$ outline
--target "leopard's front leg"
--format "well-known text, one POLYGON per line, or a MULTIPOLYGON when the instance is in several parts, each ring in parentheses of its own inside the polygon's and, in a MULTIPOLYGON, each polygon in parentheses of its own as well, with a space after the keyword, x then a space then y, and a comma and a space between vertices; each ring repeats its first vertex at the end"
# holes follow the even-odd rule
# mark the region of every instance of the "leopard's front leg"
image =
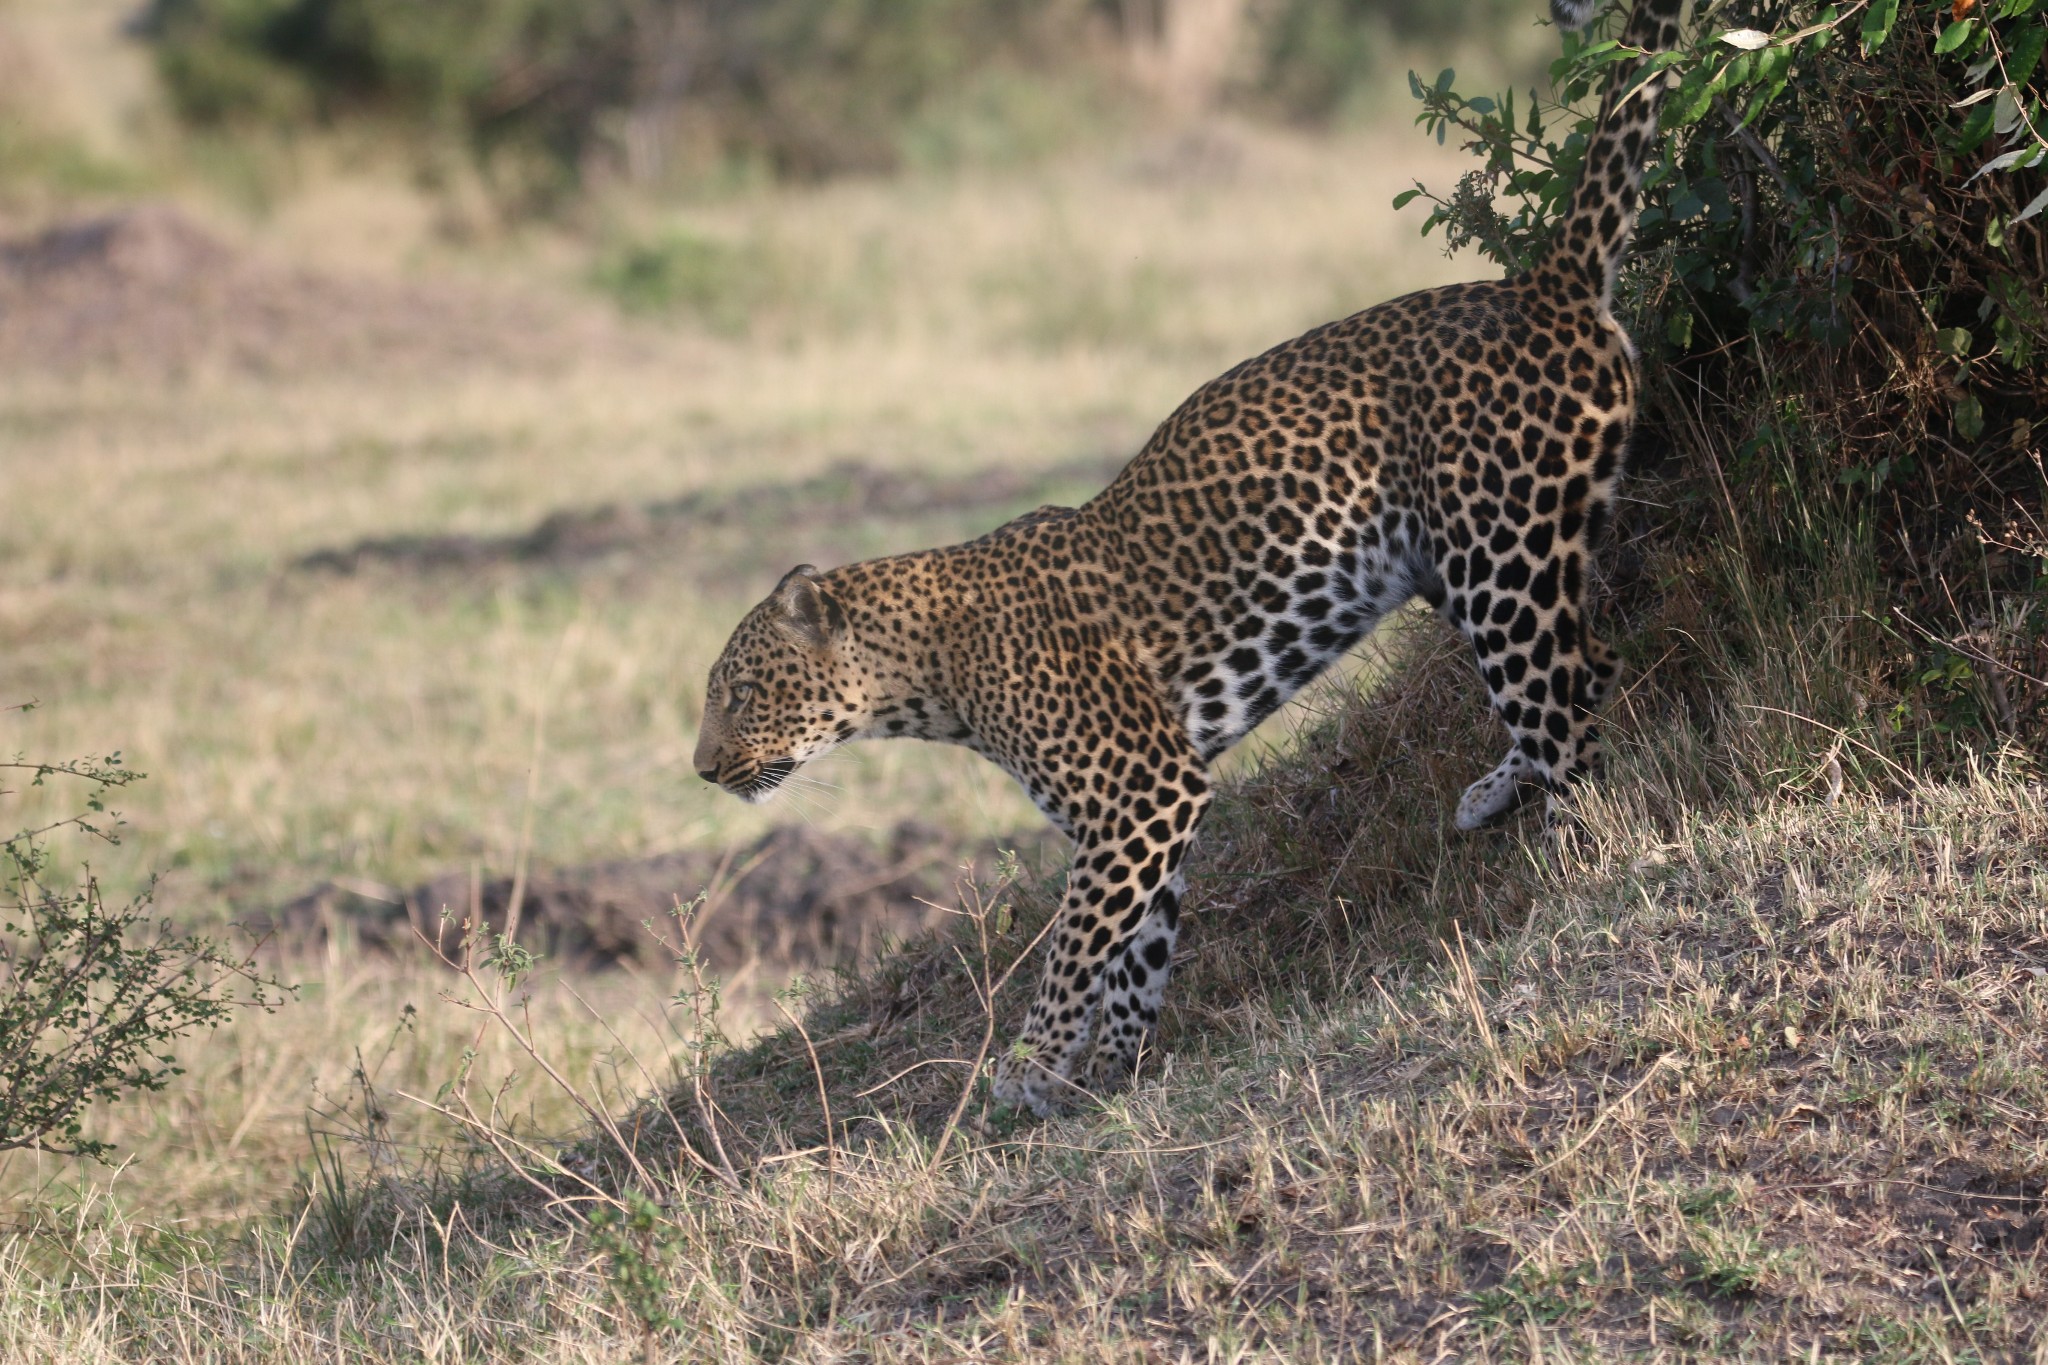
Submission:
POLYGON ((1210 797, 1205 770, 1180 733, 1164 728, 1127 750, 1121 744, 1079 775, 1089 779, 1067 808, 1085 817, 1070 822, 1077 843, 1069 881, 1036 993, 1017 1038, 997 1065, 995 1097, 1046 1116, 1086 1092, 1114 1088, 1128 1074, 1157 1019, 1176 935, 1182 886, 1181 863, 1210 797))

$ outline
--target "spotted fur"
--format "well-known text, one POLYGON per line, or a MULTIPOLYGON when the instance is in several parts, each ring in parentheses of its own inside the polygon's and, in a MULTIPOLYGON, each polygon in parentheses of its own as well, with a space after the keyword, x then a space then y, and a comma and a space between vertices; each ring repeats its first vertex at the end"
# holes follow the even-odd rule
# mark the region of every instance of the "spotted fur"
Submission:
POLYGON ((1575 30, 1583 29, 1590 21, 1597 8, 1597 0, 1551 0, 1550 6, 1553 19, 1559 26, 1575 30))
MULTIPOLYGON (((966 744, 1006 768, 1075 845, 1071 873, 1039 986, 1016 1045, 998 1068, 997 1095, 1044 1112, 1074 1093, 1117 1085, 1157 1021, 1175 941, 1186 854, 1211 796, 1209 764, 1403 603, 1419 594, 1464 634, 1510 740, 1506 757, 1459 800, 1455 823, 1469 830, 1501 816, 1533 788, 1554 801, 1598 756, 1592 714, 1618 671, 1614 654, 1591 634, 1585 604, 1593 543, 1610 509, 1637 400, 1633 350, 1608 308, 1664 81, 1637 82, 1635 62, 1620 62, 1557 244, 1538 268, 1514 278, 1421 291, 1316 329, 1232 369, 1187 399, 1108 488, 1081 508, 1043 508, 966 544, 820 571, 801 565, 742 621, 711 672, 696 765, 706 779, 760 801, 800 764, 852 738, 906 736, 966 744)), ((1653 51, 1673 44, 1681 0, 1639 0, 1623 41, 1653 51)))

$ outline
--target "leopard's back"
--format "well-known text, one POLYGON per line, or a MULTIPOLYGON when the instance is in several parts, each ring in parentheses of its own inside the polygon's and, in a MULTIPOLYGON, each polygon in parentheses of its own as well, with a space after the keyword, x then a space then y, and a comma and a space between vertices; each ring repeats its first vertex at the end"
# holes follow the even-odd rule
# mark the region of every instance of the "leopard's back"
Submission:
POLYGON ((1493 570, 1469 557, 1483 541, 1513 580, 1536 502, 1554 488, 1557 520, 1602 506, 1612 492, 1614 464, 1632 385, 1626 343, 1601 326, 1592 303, 1561 308, 1522 282, 1485 282, 1421 291, 1317 328, 1234 368, 1190 395, 1113 484, 1077 513, 1094 531, 1112 584, 1111 613, 1155 671, 1200 752, 1213 758, 1356 644, 1385 614, 1416 594, 1438 604, 1493 570))

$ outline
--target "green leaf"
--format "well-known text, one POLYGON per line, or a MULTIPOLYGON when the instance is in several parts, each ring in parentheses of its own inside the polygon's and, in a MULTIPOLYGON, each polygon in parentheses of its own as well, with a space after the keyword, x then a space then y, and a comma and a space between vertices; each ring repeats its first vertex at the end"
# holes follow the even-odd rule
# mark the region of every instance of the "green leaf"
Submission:
POLYGON ((2013 41, 2005 65, 2006 78, 2014 85, 2024 85, 2032 75, 2043 53, 2044 45, 2048 45, 2048 21, 2027 26, 2013 41))
POLYGON ((1435 83, 1434 89, 1437 94, 1447 93, 1451 89, 1454 79, 1454 68, 1445 67, 1440 73, 1435 83))
POLYGON ((1687 127, 1696 122, 1711 105, 1714 92, 1713 82, 1704 69, 1696 68, 1685 76, 1679 88, 1665 103, 1660 121, 1662 127, 1671 130, 1687 127))
POLYGON ((1978 169, 1964 184, 1972 183, 1986 174, 1997 171, 2004 171, 2029 164, 2040 155, 2042 150, 2038 144, 2003 153, 1993 158, 1978 169))
POLYGON ((1967 358, 1972 344, 1972 336, 1968 329, 1959 327, 1937 330, 1935 337, 1938 348, 1948 355, 1958 359, 1967 358))
POLYGON ((1996 133, 2003 135, 2011 133, 2021 123, 2021 112, 2019 100, 2015 92, 2015 87, 2009 85, 2000 91, 1994 103, 1993 126, 1996 133))
POLYGON ((1422 191, 1419 187, 1398 193, 1392 201, 1392 207, 1397 210, 1403 208, 1421 195, 1422 191))
POLYGON ((1956 135, 1955 152, 1966 154, 1974 150, 1990 136, 1992 124, 1992 106, 1987 104, 1977 108, 1965 123, 1963 129, 1956 135))
POLYGON ((1681 309, 1673 314, 1667 321, 1666 336, 1671 345, 1682 350, 1690 347, 1692 338, 1694 319, 1690 310, 1681 309))
POLYGON ((1969 17, 1949 23, 1937 40, 1934 50, 1937 55, 1945 54, 1958 48, 1969 38, 1977 22, 1969 17))
POLYGON ((1896 20, 1899 0, 1873 0, 1864 17, 1860 32, 1860 38, 1863 51, 1866 55, 1873 53, 1880 49, 1888 38, 1896 20))
POLYGON ((1723 68, 1715 83, 1718 91, 1733 91, 1748 82, 1755 65, 1754 54, 1744 52, 1733 57, 1723 68))
POLYGON ((1974 441, 1982 435, 1984 428, 1984 417, 1981 403, 1974 394, 1966 394, 1955 403, 1954 418, 1956 430, 1964 439, 1974 441))
POLYGON ((1760 82, 1781 82, 1793 59, 1793 51, 1787 47, 1775 47, 1761 54, 1757 62, 1757 77, 1760 82))

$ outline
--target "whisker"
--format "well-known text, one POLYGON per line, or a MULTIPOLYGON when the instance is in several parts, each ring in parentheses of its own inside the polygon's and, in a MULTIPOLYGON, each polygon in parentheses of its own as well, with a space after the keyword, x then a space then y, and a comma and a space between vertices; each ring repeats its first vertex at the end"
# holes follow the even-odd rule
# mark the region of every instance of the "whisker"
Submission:
POLYGON ((787 791, 784 795, 784 804, 798 815, 799 819, 808 826, 815 828, 816 823, 808 802, 794 791, 787 791))
POLYGON ((829 794, 836 797, 843 791, 836 785, 792 778, 784 784, 794 789, 798 789, 823 795, 829 794))

